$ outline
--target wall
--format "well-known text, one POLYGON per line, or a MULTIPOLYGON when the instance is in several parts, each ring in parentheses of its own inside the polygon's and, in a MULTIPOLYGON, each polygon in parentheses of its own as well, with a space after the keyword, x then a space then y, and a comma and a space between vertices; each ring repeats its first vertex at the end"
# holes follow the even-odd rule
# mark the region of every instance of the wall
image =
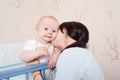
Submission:
POLYGON ((90 32, 90 37, 92 48, 93 55, 94 55, 96 59, 99 63, 105 75, 106 80, 120 80, 120 41, 119 43, 120 37, 120 11, 120 0, 0 0, 0 43, 5 43, 20 42, 33 37, 35 36, 35 32, 34 28, 39 18, 44 15, 52 15, 56 17, 59 21, 60 23, 66 21, 70 21, 72 20, 79 21, 85 24, 88 28, 90 32))

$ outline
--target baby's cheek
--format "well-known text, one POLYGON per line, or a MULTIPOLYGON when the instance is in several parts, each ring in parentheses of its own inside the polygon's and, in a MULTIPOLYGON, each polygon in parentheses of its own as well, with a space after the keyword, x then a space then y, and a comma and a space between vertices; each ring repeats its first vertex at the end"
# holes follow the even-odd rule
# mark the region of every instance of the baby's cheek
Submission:
POLYGON ((57 35, 53 35, 53 40, 56 39, 57 35))

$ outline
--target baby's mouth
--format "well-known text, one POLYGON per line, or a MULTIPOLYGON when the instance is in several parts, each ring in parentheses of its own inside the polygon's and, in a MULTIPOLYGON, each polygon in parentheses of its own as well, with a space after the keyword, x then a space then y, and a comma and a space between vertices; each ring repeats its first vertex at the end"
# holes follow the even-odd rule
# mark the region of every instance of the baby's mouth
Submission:
POLYGON ((47 36, 47 38, 53 38, 51 36, 47 36))

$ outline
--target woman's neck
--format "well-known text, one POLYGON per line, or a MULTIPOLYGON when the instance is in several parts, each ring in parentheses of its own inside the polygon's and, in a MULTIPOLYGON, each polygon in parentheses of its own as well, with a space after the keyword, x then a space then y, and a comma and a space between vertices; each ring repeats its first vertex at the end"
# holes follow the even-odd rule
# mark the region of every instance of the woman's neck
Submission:
POLYGON ((67 37, 67 42, 66 47, 74 43, 75 42, 77 41, 69 37, 68 39, 67 37))

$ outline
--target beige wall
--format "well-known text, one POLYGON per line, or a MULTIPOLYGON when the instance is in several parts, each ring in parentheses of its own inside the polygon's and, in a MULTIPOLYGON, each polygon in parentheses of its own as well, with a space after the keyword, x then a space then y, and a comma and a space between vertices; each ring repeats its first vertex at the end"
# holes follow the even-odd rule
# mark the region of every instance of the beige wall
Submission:
POLYGON ((120 41, 119 43, 120 37, 120 11, 120 0, 0 0, 0 43, 17 42, 23 41, 29 38, 35 37, 33 36, 35 35, 34 32, 35 32, 34 28, 39 18, 44 15, 52 15, 56 17, 59 21, 60 23, 65 21, 69 21, 73 20, 80 21, 85 24, 88 28, 90 32, 90 37, 92 48, 92 50, 93 54, 101 66, 106 78, 106 80, 120 80, 120 41))

